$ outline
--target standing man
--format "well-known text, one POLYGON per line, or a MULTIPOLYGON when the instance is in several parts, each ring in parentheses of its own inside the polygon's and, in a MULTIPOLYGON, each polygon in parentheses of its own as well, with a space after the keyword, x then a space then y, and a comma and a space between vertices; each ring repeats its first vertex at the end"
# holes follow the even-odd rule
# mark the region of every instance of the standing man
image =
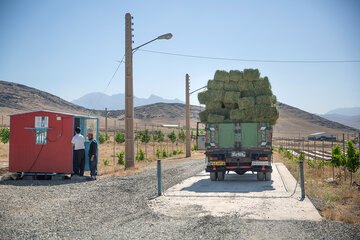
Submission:
POLYGON ((90 145, 88 156, 89 156, 89 165, 91 178, 88 180, 96 180, 97 170, 97 143, 95 139, 93 137, 93 133, 89 132, 87 136, 90 142, 91 142, 90 145))
POLYGON ((85 140, 84 136, 80 134, 81 131, 79 127, 76 127, 75 130, 75 134, 77 134, 73 137, 71 142, 74 147, 74 151, 73 168, 73 174, 75 175, 82 176, 84 175, 85 159, 85 140))

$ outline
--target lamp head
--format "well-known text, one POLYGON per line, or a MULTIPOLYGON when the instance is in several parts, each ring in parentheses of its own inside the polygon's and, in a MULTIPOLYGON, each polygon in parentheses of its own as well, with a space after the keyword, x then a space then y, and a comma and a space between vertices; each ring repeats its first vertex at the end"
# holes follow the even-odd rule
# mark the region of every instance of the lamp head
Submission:
POLYGON ((171 33, 167 33, 167 34, 162 35, 156 38, 159 39, 167 39, 167 40, 171 39, 173 35, 171 33))

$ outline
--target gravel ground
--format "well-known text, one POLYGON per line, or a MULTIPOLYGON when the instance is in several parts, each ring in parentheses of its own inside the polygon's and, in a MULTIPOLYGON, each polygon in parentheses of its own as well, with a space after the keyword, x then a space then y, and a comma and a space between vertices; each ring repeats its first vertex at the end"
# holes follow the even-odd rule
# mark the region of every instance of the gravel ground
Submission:
MULTIPOLYGON (((208 215, 200 218, 191 216, 178 218, 155 214, 148 205, 148 199, 155 196, 157 189, 156 169, 152 168, 139 174, 124 177, 104 178, 91 182, 70 180, 56 181, 36 181, 22 180, 1 182, 0 187, 0 239, 134 239, 255 239, 360 239, 360 226, 328 221, 313 222, 309 221, 272 221, 244 220, 237 216, 221 217, 215 217, 208 215)), ((163 166, 163 185, 166 189, 199 172, 204 169, 204 160, 192 160, 163 166)))

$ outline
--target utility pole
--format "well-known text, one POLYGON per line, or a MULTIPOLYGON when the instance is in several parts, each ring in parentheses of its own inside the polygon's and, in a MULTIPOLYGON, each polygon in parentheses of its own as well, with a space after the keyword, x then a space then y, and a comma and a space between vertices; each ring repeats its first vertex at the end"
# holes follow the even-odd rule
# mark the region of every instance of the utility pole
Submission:
POLYGON ((133 117, 134 113, 133 102, 133 77, 132 54, 132 22, 131 24, 132 17, 130 13, 126 13, 125 18, 125 168, 127 169, 135 166, 134 155, 134 138, 133 117))
POLYGON ((190 75, 186 74, 186 157, 191 157, 191 144, 190 127, 190 110, 189 95, 190 85, 189 80, 189 76, 190 75))
POLYGON ((113 157, 114 167, 116 164, 115 160, 116 152, 115 148, 116 146, 115 142, 116 134, 116 119, 114 119, 114 135, 113 150, 113 157))
POLYGON ((108 115, 107 108, 105 108, 105 135, 107 135, 107 119, 108 115))

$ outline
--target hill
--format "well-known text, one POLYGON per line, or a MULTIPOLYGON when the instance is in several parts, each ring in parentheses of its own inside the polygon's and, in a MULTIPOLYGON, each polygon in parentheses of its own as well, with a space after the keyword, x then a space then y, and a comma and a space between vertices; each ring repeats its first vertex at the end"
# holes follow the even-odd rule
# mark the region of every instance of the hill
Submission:
MULTIPOLYGON (((95 116, 100 118, 100 127, 104 127, 104 111, 96 110, 92 110, 73 104, 58 97, 42 91, 19 84, 4 81, 0 81, 0 115, 5 116, 4 123, 9 123, 8 115, 22 112, 42 110, 49 110, 95 116)), ((314 114, 309 113, 294 107, 282 103, 278 103, 280 116, 274 128, 274 136, 296 136, 300 135, 304 136, 314 132, 328 132, 333 134, 350 133, 356 132, 359 130, 323 118, 314 114)), ((148 124, 176 124, 185 125, 185 104, 179 103, 157 103, 144 106, 139 106, 134 109, 135 123, 148 124)), ((191 106, 191 123, 192 127, 196 127, 196 122, 199 121, 198 113, 205 109, 198 106, 191 106)), ((124 110, 113 110, 108 113, 109 118, 117 119, 123 122, 124 116, 124 110)))
MULTIPOLYGON (((121 93, 110 96, 106 94, 98 92, 90 93, 83 96, 78 99, 72 101, 73 104, 76 104, 89 109, 104 110, 106 106, 107 110, 116 110, 125 108, 125 94, 121 93)), ((171 100, 162 98, 158 96, 152 94, 149 98, 142 98, 134 97, 134 107, 152 104, 157 103, 184 103, 177 99, 171 100)))
POLYGON ((360 114, 360 107, 354 107, 350 108, 340 108, 334 109, 330 111, 329 111, 324 115, 335 114, 347 116, 359 116, 360 114))

